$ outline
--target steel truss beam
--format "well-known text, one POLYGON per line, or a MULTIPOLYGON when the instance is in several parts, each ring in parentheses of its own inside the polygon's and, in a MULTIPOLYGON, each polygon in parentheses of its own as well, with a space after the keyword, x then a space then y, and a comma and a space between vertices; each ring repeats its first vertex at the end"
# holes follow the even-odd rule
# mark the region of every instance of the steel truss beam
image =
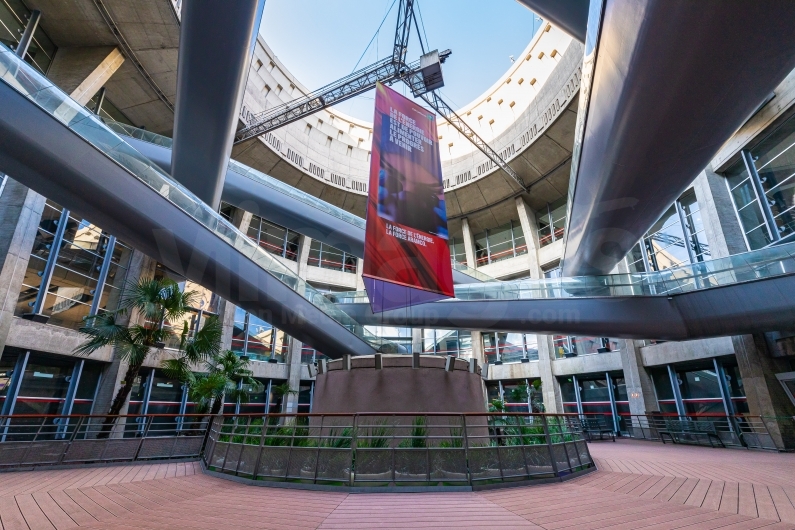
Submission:
MULTIPOLYGON (((440 115, 462 134, 484 154, 496 164, 515 181, 520 188, 526 192, 527 189, 519 176, 488 143, 483 140, 462 118, 456 114, 450 106, 438 95, 436 91, 431 91, 419 96, 440 115)), ((414 75, 411 81, 407 81, 408 84, 415 83, 423 83, 421 77, 414 75)))
MULTIPOLYGON (((485 155, 512 178, 524 192, 528 191, 519 176, 473 129, 444 102, 436 91, 427 92, 422 76, 419 71, 419 61, 409 64, 404 62, 413 21, 416 27, 413 8, 414 0, 400 0, 399 10, 392 55, 337 81, 294 100, 272 108, 254 116, 251 123, 238 131, 235 137, 235 143, 240 143, 265 134, 284 125, 295 122, 328 107, 338 104, 374 88, 378 82, 389 85, 399 80, 403 81, 431 107, 469 140, 485 155)), ((451 53, 449 49, 439 54, 440 61, 444 62, 451 53)), ((425 47, 421 35, 420 40, 424 52, 425 47)))

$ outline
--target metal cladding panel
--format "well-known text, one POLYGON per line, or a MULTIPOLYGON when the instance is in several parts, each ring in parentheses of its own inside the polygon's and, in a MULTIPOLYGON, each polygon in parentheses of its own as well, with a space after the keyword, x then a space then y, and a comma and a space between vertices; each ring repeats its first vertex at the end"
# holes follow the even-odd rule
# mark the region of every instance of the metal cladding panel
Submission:
POLYGON ((267 316, 269 321, 295 338, 335 358, 348 353, 358 355, 375 353, 373 349, 290 288, 265 271, 260 266, 125 170, 49 115, 4 83, 0 83, 0 170, 27 186, 91 220, 137 249, 246 310, 267 316))
POLYGON ((571 176, 570 209, 563 266, 565 276, 607 274, 704 169, 724 142, 739 128, 795 66, 795 35, 790 24, 795 17, 795 2, 784 0, 756 1, 751 9, 746 2, 717 0, 606 0, 590 93, 590 102, 577 120, 585 120, 578 171, 571 176))

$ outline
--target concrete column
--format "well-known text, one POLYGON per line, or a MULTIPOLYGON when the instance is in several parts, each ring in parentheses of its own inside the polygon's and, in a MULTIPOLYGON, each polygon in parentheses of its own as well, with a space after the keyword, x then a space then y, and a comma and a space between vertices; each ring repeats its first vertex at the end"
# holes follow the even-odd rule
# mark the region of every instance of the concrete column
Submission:
POLYGON ((91 99, 121 66, 125 59, 118 48, 111 46, 59 48, 57 53, 48 72, 49 79, 66 92, 76 101, 82 105, 86 105, 91 99))
POLYGON ((552 370, 552 362, 554 362, 554 357, 552 341, 552 337, 548 335, 538 335, 539 368, 542 387, 543 402, 545 407, 545 411, 549 413, 564 413, 561 391, 559 383, 552 370))
POLYGON ((477 267, 477 263, 476 256, 474 238, 469 225, 467 218, 462 218, 462 226, 463 238, 467 263, 467 266, 473 269, 477 267))
POLYGON ((301 235, 299 241, 298 258, 297 262, 298 264, 298 268, 297 272, 298 276, 304 279, 307 277, 308 269, 308 262, 312 239, 306 235, 301 235))
MULTIPOLYGON (((287 362, 289 366, 288 381, 290 390, 298 392, 300 386, 302 367, 301 360, 302 342, 294 338, 291 338, 287 362)), ((305 279, 307 275, 309 253, 312 239, 303 235, 299 239, 298 260, 298 276, 305 279)), ((298 394, 289 393, 284 400, 284 413, 293 413, 297 412, 298 394)))
MULTIPOLYGON (((560 387, 558 380, 553 374, 552 367, 555 357, 552 336, 538 334, 537 339, 539 358, 539 366, 543 400, 546 412, 553 413, 560 413, 564 412, 560 387)), ((540 248, 536 218, 535 214, 526 203, 522 197, 517 197, 515 201, 520 221, 528 249, 528 266, 529 274, 532 279, 541 279, 543 275, 538 259, 538 252, 540 248)))
MULTIPOLYGON (((300 389, 301 374, 302 370, 301 357, 302 343, 294 338, 291 338, 288 360, 289 367, 288 380, 290 390, 296 392, 300 389)), ((294 413, 299 411, 297 406, 299 397, 297 393, 288 393, 283 401, 284 406, 283 413, 294 413)))
MULTIPOLYGON (((226 350, 231 349, 232 340, 234 328, 234 319, 236 310, 236 306, 230 302, 225 300, 221 300, 219 306, 219 318, 222 324, 222 349, 226 350)), ((240 208, 235 208, 232 218, 232 222, 242 233, 246 234, 251 223, 253 214, 240 208)))
POLYGON ((412 328, 412 352, 422 352, 424 347, 423 334, 423 328, 412 328))
POLYGON ((631 415, 642 415, 658 409, 653 383, 646 369, 643 365, 641 353, 642 341, 625 340, 625 347, 621 349, 621 359, 631 415))
POLYGON ((720 258, 748 251, 736 212, 726 184, 725 178, 715 173, 709 167, 699 174, 694 183, 694 189, 699 206, 712 259, 720 258))
MULTIPOLYGON (((111 362, 103 370, 98 390, 95 397, 94 414, 106 414, 118 390, 122 385, 129 363, 125 360, 121 359, 118 352, 114 350, 111 362)), ((127 276, 128 281, 136 282, 140 277, 153 277, 157 262, 135 249, 132 254, 127 276)), ((128 314, 120 318, 121 325, 126 325, 137 320, 138 314, 128 314)), ((127 401, 122 408, 119 414, 126 414, 128 409, 129 401, 129 395, 127 401)), ((144 370, 139 375, 144 376, 144 370)))
POLYGON ((791 420, 795 413, 795 408, 776 377, 776 373, 791 371, 787 360, 770 356, 764 335, 753 335, 733 336, 732 340, 747 399, 750 415, 758 415, 771 418, 765 422, 776 444, 780 449, 795 450, 795 429, 791 420), (772 418, 783 418, 780 422, 772 418))
POLYGON ((27 268, 46 199, 9 177, 0 200, 0 356, 4 349, 14 312, 27 268))
POLYGON ((357 258, 357 267, 356 290, 359 291, 365 291, 365 286, 363 280, 362 274, 363 270, 363 263, 364 263, 362 258, 357 258))
POLYGON ((526 255, 530 277, 534 279, 538 279, 542 277, 542 272, 538 262, 538 253, 539 247, 537 226, 535 214, 526 203, 522 197, 516 197, 515 202, 528 251, 526 255))

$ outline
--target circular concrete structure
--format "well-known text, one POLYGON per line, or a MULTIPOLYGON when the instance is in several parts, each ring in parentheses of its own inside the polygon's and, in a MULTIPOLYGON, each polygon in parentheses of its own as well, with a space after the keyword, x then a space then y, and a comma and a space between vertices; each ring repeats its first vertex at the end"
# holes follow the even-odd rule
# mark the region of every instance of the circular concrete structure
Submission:
POLYGON ((445 371, 446 358, 437 356, 420 356, 420 368, 412 368, 412 355, 382 355, 383 368, 375 369, 375 356, 352 357, 350 370, 344 369, 343 360, 330 361, 326 373, 318 374, 315 384, 312 413, 406 412, 445 412, 449 413, 484 412, 485 394, 479 367, 476 373, 470 373, 468 361, 455 359, 453 371, 445 371))

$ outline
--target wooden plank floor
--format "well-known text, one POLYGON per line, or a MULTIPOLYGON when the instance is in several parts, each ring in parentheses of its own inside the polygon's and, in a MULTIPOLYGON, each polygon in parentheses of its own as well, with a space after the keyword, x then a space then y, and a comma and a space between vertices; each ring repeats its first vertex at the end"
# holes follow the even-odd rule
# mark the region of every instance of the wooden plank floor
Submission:
POLYGON ((469 493, 387 494, 351 494, 252 487, 202 474, 198 463, 179 463, 8 473, 0 473, 0 525, 5 529, 117 528, 166 529, 265 528, 269 529, 482 528, 652 530, 757 529, 795 529, 795 455, 668 445, 622 440, 589 445, 600 470, 569 482, 469 493))

